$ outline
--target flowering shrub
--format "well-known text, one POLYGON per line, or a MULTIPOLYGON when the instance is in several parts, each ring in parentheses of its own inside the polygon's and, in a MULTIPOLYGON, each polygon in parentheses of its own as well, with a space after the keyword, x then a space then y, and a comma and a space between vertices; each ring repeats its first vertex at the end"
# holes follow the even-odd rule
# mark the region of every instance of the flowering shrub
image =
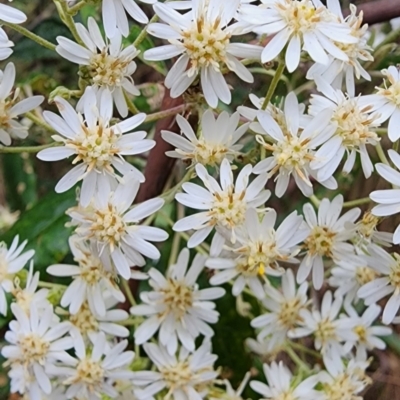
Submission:
POLYGON ((188 1, 126 0, 53 0, 54 19, 59 24, 55 37, 23 25, 33 21, 22 1, 0 5, 0 152, 4 154, 3 168, 10 192, 5 195, 15 213, 1 207, 0 306, 4 336, 1 351, 9 383, 3 398, 12 393, 31 400, 159 399, 188 400, 208 399, 361 400, 371 380, 373 356, 398 337, 391 331, 400 321, 400 258, 393 245, 400 245, 400 226, 391 220, 388 233, 380 224, 388 217, 400 214, 400 71, 389 56, 400 33, 399 29, 379 41, 376 30, 369 29, 353 4, 345 15, 338 0, 258 0, 192 0, 188 1), (17 55, 24 36, 26 53, 31 45, 51 61, 31 78, 17 55), (360 188, 373 178, 375 183, 362 198, 360 188), (350 196, 349 185, 363 184, 350 196), (47 69, 52 62, 60 66, 50 74, 47 69))

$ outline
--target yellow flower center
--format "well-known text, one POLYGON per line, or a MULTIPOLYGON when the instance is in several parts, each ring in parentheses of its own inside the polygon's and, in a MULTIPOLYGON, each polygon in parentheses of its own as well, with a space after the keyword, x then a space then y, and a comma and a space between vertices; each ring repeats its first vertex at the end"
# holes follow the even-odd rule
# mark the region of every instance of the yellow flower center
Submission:
POLYGON ((340 376, 335 377, 333 382, 328 384, 323 385, 323 390, 326 396, 327 400, 361 400, 362 398, 357 393, 359 388, 359 384, 362 383, 366 385, 371 383, 371 379, 365 375, 365 372, 361 370, 353 372, 353 377, 345 373, 338 375, 340 376))
POLYGON ((342 137, 344 146, 351 150, 357 148, 361 145, 370 144, 375 144, 379 141, 379 137, 375 132, 370 129, 374 127, 374 123, 378 116, 371 115, 367 113, 370 109, 370 105, 364 108, 360 108, 356 99, 347 99, 338 105, 333 115, 333 119, 338 125, 336 134, 342 137))
POLYGON ((99 329, 99 324, 96 318, 92 313, 87 303, 88 302, 84 302, 78 312, 74 315, 70 315, 69 319, 72 324, 80 331, 82 335, 86 335, 89 332, 97 332, 99 329))
POLYGON ((359 285, 362 286, 374 280, 378 275, 373 269, 367 266, 360 266, 356 268, 356 280, 359 285))
POLYGON ((79 361, 78 365, 76 367, 76 371, 75 375, 65 381, 64 384, 70 385, 73 384, 84 384, 88 389, 90 393, 98 392, 99 386, 103 383, 105 376, 104 370, 100 362, 96 362, 88 358, 79 361))
POLYGON ((355 332, 358 337, 358 341, 361 343, 366 343, 367 341, 367 331, 366 327, 362 325, 359 325, 353 328, 354 334, 355 332))
POLYGON ((111 253, 120 242, 127 229, 125 222, 123 221, 123 217, 113 204, 108 204, 107 208, 95 211, 87 217, 87 220, 91 222, 89 238, 93 237, 100 242, 109 245, 111 253))
POLYGON ((361 221, 360 222, 357 227, 359 234, 365 238, 368 239, 373 235, 379 222, 380 222, 379 217, 374 216, 371 212, 366 212, 363 216, 361 221))
POLYGON ((304 306, 300 298, 296 298, 288 300, 280 304, 280 309, 278 315, 278 319, 281 326, 287 329, 292 329, 296 325, 302 321, 302 319, 299 315, 300 311, 304 306))
POLYGON ((25 365, 27 365, 35 363, 44 364, 46 356, 48 352, 50 347, 50 343, 42 339, 41 337, 34 333, 29 333, 24 335, 19 338, 19 347, 21 351, 21 357, 25 365))
POLYGON ((122 58, 109 55, 105 49, 99 54, 93 55, 90 61, 89 69, 89 73, 92 79, 93 84, 99 86, 115 87, 122 86, 124 78, 129 76, 128 68, 134 57, 122 58))
POLYGON ((229 43, 231 35, 223 30, 218 19, 212 24, 211 24, 202 18, 194 22, 190 30, 183 32, 183 41, 182 43, 191 61, 189 76, 197 73, 199 69, 211 66, 218 70, 220 69, 220 65, 226 62, 226 50, 229 43))
POLYGON ((332 231, 327 227, 323 226, 315 226, 308 237, 304 242, 306 247, 311 255, 318 255, 327 257, 332 258, 332 251, 336 235, 336 233, 332 231))
POLYGON ((334 340, 336 337, 336 332, 335 327, 332 321, 327 318, 318 322, 316 332, 315 330, 315 335, 316 339, 320 340, 323 346, 325 344, 330 340, 334 340))
POLYGON ((240 193, 234 193, 234 187, 232 186, 225 191, 218 193, 214 193, 214 202, 212 208, 209 213, 212 217, 212 224, 219 224, 224 227, 232 229, 240 225, 242 225, 245 219, 245 215, 247 210, 247 204, 245 200, 245 196, 246 192, 244 190, 240 193))
POLYGON ((323 20, 326 20, 324 13, 325 13, 324 8, 316 9, 311 0, 292 1, 294 0, 286 0, 283 2, 278 2, 274 4, 277 11, 290 29, 296 34, 302 34, 308 31, 316 29, 316 25, 323 20))
POLYGON ((74 164, 81 161, 89 166, 89 171, 93 169, 103 170, 106 169, 113 173, 113 169, 111 165, 113 158, 119 151, 116 144, 118 137, 112 128, 104 127, 101 123, 92 129, 83 124, 81 131, 73 140, 67 140, 65 143, 67 147, 73 149, 77 155, 73 162, 74 164))
POLYGON ((193 301, 193 289, 187 286, 184 282, 180 282, 169 278, 168 281, 168 287, 162 290, 163 296, 160 301, 162 304, 167 306, 166 314, 174 314, 176 320, 181 319, 184 315, 188 313, 188 309, 192 307, 193 301))
POLYGON ((394 252, 393 257, 395 258, 396 262, 395 264, 391 265, 391 269, 390 273, 388 277, 391 285, 396 288, 396 293, 400 292, 400 255, 394 252))

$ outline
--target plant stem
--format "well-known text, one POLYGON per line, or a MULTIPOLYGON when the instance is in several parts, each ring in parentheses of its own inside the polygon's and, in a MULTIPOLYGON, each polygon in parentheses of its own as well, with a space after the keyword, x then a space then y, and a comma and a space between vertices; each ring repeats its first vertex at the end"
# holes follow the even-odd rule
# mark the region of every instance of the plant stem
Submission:
MULTIPOLYGON (((175 232, 172 244, 172 246, 169 259, 168 266, 175 264, 178 256, 181 236, 177 233, 175 232)), ((185 215, 185 211, 184 207, 180 204, 178 204, 177 209, 177 220, 181 220, 185 215)))
POLYGON ((129 285, 128 281, 124 279, 121 279, 122 285, 122 286, 124 289, 126 295, 131 306, 135 306, 136 304, 136 302, 134 298, 130 288, 129 285))
POLYGON ((59 143, 55 142, 54 143, 38 146, 15 147, 8 147, 0 146, 0 153, 13 153, 11 154, 20 153, 36 153, 40 151, 51 147, 54 147, 59 143))
POLYGON ((368 204, 372 201, 371 200, 369 197, 365 197, 365 198, 358 199, 346 202, 343 203, 343 208, 347 208, 354 207, 361 205, 368 204))
POLYGON ((150 114, 146 117, 145 122, 147 123, 155 121, 174 115, 178 114, 182 112, 192 105, 191 103, 187 103, 189 104, 185 104, 177 106, 167 110, 158 112, 156 113, 150 114))
POLYGON ((72 15, 69 14, 69 10, 67 4, 65 0, 53 0, 57 8, 60 17, 62 21, 68 28, 72 34, 78 44, 86 48, 86 47, 79 35, 76 28, 72 15))
POLYGON ((138 48, 138 47, 143 41, 146 38, 147 34, 147 29, 150 24, 158 21, 158 16, 156 15, 154 15, 149 22, 143 29, 136 39, 133 43, 134 47, 138 48))
POLYGON ((388 34, 384 40, 375 48, 374 53, 374 55, 377 51, 377 50, 381 48, 387 44, 394 42, 400 35, 400 28, 394 30, 388 34))
POLYGON ((318 359, 322 358, 321 357, 321 355, 319 352, 312 350, 301 344, 300 343, 290 342, 290 346, 294 349, 296 349, 300 351, 302 351, 318 359))
POLYGON ((319 206, 321 202, 315 195, 312 195, 310 198, 311 202, 315 205, 313 206, 319 207, 319 206))
POLYGON ((174 200, 176 194, 181 188, 184 183, 190 181, 192 177, 194 169, 195 168, 191 167, 184 176, 181 181, 177 183, 177 184, 162 195, 160 197, 164 199, 166 204, 174 200))
POLYGON ((129 98, 127 93, 126 93, 124 89, 124 97, 126 101, 128 108, 134 116, 135 115, 136 115, 140 113, 140 112, 135 105, 133 101, 129 98))
POLYGON ((56 45, 37 35, 23 27, 19 25, 1 21, 1 24, 10 28, 16 31, 35 42, 44 47, 50 50, 55 51, 56 47, 56 45))
POLYGON ((86 4, 86 0, 81 0, 73 6, 67 9, 68 14, 72 15, 76 15, 86 4))
POLYGON ((270 102, 275 92, 277 86, 285 69, 285 63, 281 61, 280 62, 274 76, 267 93, 263 104, 261 110, 265 110, 270 102))
POLYGON ((381 162, 387 165, 390 165, 388 160, 383 150, 382 146, 380 142, 378 142, 378 143, 375 147, 376 151, 381 162))
POLYGON ((296 365, 300 368, 300 370, 309 372, 310 370, 309 366, 302 360, 300 358, 294 350, 290 346, 292 345, 289 342, 285 348, 285 351, 296 365))
POLYGON ((53 133, 56 133, 56 131, 49 125, 43 120, 31 112, 28 112, 24 115, 32 121, 37 125, 42 127, 47 130, 53 133))
POLYGON ((39 287, 52 289, 57 288, 62 289, 66 289, 67 287, 67 286, 60 284, 53 283, 49 282, 39 281, 38 284, 39 287))

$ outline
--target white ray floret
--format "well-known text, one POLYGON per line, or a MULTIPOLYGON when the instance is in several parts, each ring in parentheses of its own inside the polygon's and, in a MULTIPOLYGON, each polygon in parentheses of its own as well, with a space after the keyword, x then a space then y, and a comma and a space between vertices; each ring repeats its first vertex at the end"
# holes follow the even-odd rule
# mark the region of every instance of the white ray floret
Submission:
POLYGON ((117 276, 112 274, 112 265, 105 267, 102 262, 98 249, 94 244, 88 245, 75 236, 71 236, 69 240, 69 245, 75 260, 79 265, 59 264, 55 264, 48 267, 46 272, 51 275, 59 277, 72 277, 73 281, 65 291, 59 304, 63 307, 69 307, 70 314, 76 314, 86 300, 91 310, 101 316, 105 315, 106 309, 105 300, 103 296, 103 290, 107 289, 111 296, 116 300, 124 303, 125 297, 119 288, 116 281, 117 276))
MULTIPOLYGON (((131 75, 136 71, 137 64, 133 61, 139 53, 137 49, 132 45, 122 48, 122 35, 117 31, 115 36, 105 41, 95 20, 91 17, 88 18, 88 30, 80 23, 75 24, 78 33, 85 46, 80 45, 69 39, 61 36, 57 37, 58 46, 56 50, 60 55, 68 60, 81 66, 85 66, 91 83, 99 100, 104 91, 109 91, 120 115, 124 118, 128 115, 128 107, 124 92, 133 96, 137 96, 141 94, 133 82, 131 75)), ((82 110, 84 106, 85 94, 78 104, 78 109, 82 110)), ((121 0, 113 0, 118 2, 121 0)))
MULTIPOLYGON (((258 111, 257 117, 262 129, 267 137, 267 141, 261 136, 257 136, 257 140, 271 155, 258 163, 254 168, 253 172, 257 174, 267 172, 269 177, 277 174, 275 192, 276 196, 282 197, 286 191, 291 177, 292 175, 297 185, 304 195, 309 197, 314 193, 310 177, 318 178, 316 172, 310 168, 310 164, 315 158, 316 147, 325 143, 334 134, 334 127, 330 126, 329 121, 333 113, 331 109, 324 110, 308 122, 306 126, 301 126, 302 116, 296 95, 291 91, 285 99, 283 115, 279 118, 274 118, 270 111, 258 111)), ((336 189, 337 183, 331 176, 326 179, 320 180, 323 185, 331 189, 336 189)))
POLYGON ((73 334, 74 350, 77 358, 70 356, 63 359, 63 365, 57 368, 56 373, 64 385, 68 387, 66 394, 67 398, 98 400, 102 399, 105 395, 111 398, 117 398, 118 392, 114 386, 115 381, 132 379, 134 373, 128 369, 135 356, 134 351, 124 351, 128 344, 127 340, 122 341, 112 347, 106 346, 106 338, 104 334, 100 333, 93 338, 91 352, 89 352, 82 337, 79 333, 75 332, 73 334))
POLYGON ((393 142, 397 141, 400 137, 400 132, 399 128, 400 122, 400 74, 399 69, 395 66, 390 66, 389 68, 381 71, 386 79, 384 80, 383 87, 376 87, 376 94, 361 96, 360 101, 362 105, 371 107, 371 111, 379 114, 378 122, 383 123, 389 119, 388 130, 388 137, 393 142))
MULTIPOLYGON (((0 24, 2 20, 3 21, 14 24, 19 24, 23 23, 27 20, 27 16, 23 12, 5 4, 0 4, 0 24)), ((0 25, 0 60, 4 60, 8 58, 12 53, 11 47, 13 47, 13 42, 9 40, 7 35, 0 25)))
POLYGON ((277 213, 271 209, 265 212, 261 221, 255 209, 249 209, 246 213, 243 227, 237 230, 235 246, 231 247, 228 245, 224 246, 231 251, 226 258, 224 254, 207 259, 206 266, 218 271, 210 280, 210 284, 217 285, 233 280, 232 294, 237 297, 247 285, 254 294, 259 298, 265 297, 265 292, 263 286, 264 281, 268 281, 265 275, 279 276, 283 275, 285 271, 280 262, 297 263, 295 257, 301 249, 296 246, 307 237, 309 230, 304 225, 303 217, 298 215, 296 211, 291 214, 275 229, 277 213))
POLYGON ((189 351, 195 351, 195 339, 201 334, 209 338, 215 333, 208 325, 218 322, 219 314, 215 309, 215 304, 211 301, 221 297, 225 294, 225 290, 221 288, 209 288, 200 290, 196 282, 204 267, 205 257, 197 254, 190 268, 188 270, 189 256, 189 249, 183 249, 180 254, 176 263, 170 267, 165 277, 157 270, 153 268, 149 271, 150 278, 149 283, 154 291, 141 293, 141 298, 144 304, 132 307, 130 312, 134 315, 148 316, 147 320, 137 327, 134 335, 136 344, 142 344, 147 341, 159 330, 159 341, 171 355, 176 353, 178 346, 178 341, 189 351))
POLYGON ((166 348, 152 343, 147 343, 143 346, 148 356, 155 366, 157 370, 134 372, 133 384, 141 388, 134 391, 137 400, 143 400, 152 399, 156 394, 161 393, 163 399, 180 400, 184 400, 201 399, 206 397, 208 391, 207 386, 213 383, 219 373, 214 370, 214 363, 218 356, 211 354, 211 343, 205 340, 202 345, 194 352, 188 352, 186 349, 182 348, 177 356, 169 354, 166 348))
POLYGON ((13 88, 15 83, 16 73, 15 67, 13 63, 8 63, 2 74, 0 70, 0 142, 8 147, 12 143, 12 138, 19 139, 25 139, 28 135, 28 127, 20 123, 17 119, 19 116, 37 108, 44 100, 44 96, 34 96, 18 101, 20 91, 17 87, 13 93, 13 88))
POLYGON ((354 246, 348 242, 354 237, 355 228, 354 223, 362 211, 358 208, 354 208, 348 211, 340 217, 343 206, 343 195, 338 195, 331 202, 325 198, 320 203, 317 216, 313 207, 310 203, 305 204, 303 208, 305 219, 311 231, 309 235, 304 242, 307 253, 302 261, 297 274, 297 280, 300 284, 305 281, 312 270, 313 287, 318 290, 321 288, 324 280, 324 257, 332 260, 335 262, 350 262, 356 259, 354 246))
POLYGON ((221 162, 220 175, 220 184, 209 174, 204 166, 200 164, 196 164, 196 171, 198 176, 202 181, 206 189, 198 185, 191 183, 185 183, 181 186, 186 193, 177 193, 176 200, 185 206, 203 211, 184 218, 176 222, 172 229, 178 232, 192 230, 196 231, 191 237, 188 242, 188 248, 195 247, 204 241, 211 232, 215 226, 231 230, 233 239, 235 236, 235 229, 242 225, 245 220, 246 213, 249 208, 256 208, 264 204, 270 196, 270 192, 264 189, 267 179, 266 174, 259 175, 249 186, 249 177, 252 171, 252 167, 250 164, 245 166, 240 172, 235 182, 229 161, 225 159, 221 162))
POLYGON ((162 131, 161 134, 164 140, 177 148, 173 151, 168 151, 166 154, 171 157, 181 159, 189 162, 193 165, 199 163, 203 165, 218 166, 225 158, 231 161, 238 155, 240 150, 244 146, 237 143, 248 130, 249 124, 244 124, 239 127, 239 112, 230 116, 228 112, 224 111, 215 119, 213 112, 208 109, 203 115, 201 121, 199 138, 197 137, 193 129, 185 118, 179 115, 177 117, 177 122, 183 134, 186 138, 178 134, 168 131, 162 131))
POLYGON ((299 327, 288 332, 289 338, 297 338, 314 335, 314 345, 316 350, 321 351, 324 360, 333 360, 336 362, 340 361, 341 356, 345 355, 346 351, 342 345, 346 342, 353 342, 357 340, 357 334, 353 331, 357 321, 350 318, 338 318, 342 305, 343 299, 338 295, 334 300, 331 291, 327 291, 323 297, 320 309, 315 309, 311 312, 308 310, 301 310, 300 314, 302 321, 299 327))
MULTIPOLYGON (((394 215, 400 213, 400 202, 399 198, 400 190, 397 188, 400 187, 400 156, 395 150, 389 149, 388 154, 396 169, 395 169, 388 165, 381 163, 376 164, 376 169, 379 175, 389 182, 393 187, 393 189, 389 189, 373 191, 370 195, 371 200, 378 203, 371 211, 373 215, 380 217, 394 215)), ((393 236, 393 244, 400 244, 400 225, 398 225, 393 236)))
POLYGON ((18 235, 14 237, 9 249, 4 242, 0 243, 0 314, 7 315, 7 301, 5 293, 9 293, 15 290, 14 280, 17 273, 22 270, 29 260, 34 256, 35 252, 34 250, 29 250, 23 253, 23 251, 27 243, 27 240, 18 245, 19 239, 18 235))
POLYGON ((243 18, 250 23, 256 25, 254 29, 257 33, 270 35, 275 34, 265 47, 262 53, 262 62, 266 63, 276 58, 286 46, 285 63, 289 72, 293 72, 299 65, 302 50, 306 51, 314 61, 325 65, 329 63, 329 55, 348 62, 348 56, 338 47, 337 43, 342 44, 356 43, 358 39, 352 36, 350 28, 345 24, 340 22, 336 16, 332 13, 318 0, 303 0, 299 1, 285 0, 262 0, 261 6, 252 6, 252 11, 246 13, 243 18))
MULTIPOLYGON (((128 14, 136 21, 144 24, 148 22, 148 18, 141 8, 139 6, 135 0, 102 0, 102 15, 105 31, 108 37, 112 38, 119 33, 126 37, 129 35, 130 29, 129 22, 126 13, 128 14)), ((153 4, 157 2, 157 0, 140 0, 142 3, 153 4)))
POLYGON ((307 291, 309 286, 305 281, 297 290, 294 277, 292 270, 287 270, 282 279, 282 292, 271 286, 265 287, 266 294, 266 298, 262 300, 262 304, 268 312, 257 317, 251 321, 252 327, 260 329, 256 339, 260 342, 268 336, 269 346, 271 350, 278 346, 283 345, 287 337, 288 331, 295 328, 302 320, 300 313, 302 309, 307 309, 308 303, 307 291))
POLYGON ((367 352, 376 348, 383 351, 386 347, 386 343, 379 336, 387 336, 393 333, 391 328, 377 325, 373 326, 372 325, 381 313, 381 307, 375 304, 372 304, 366 308, 362 315, 359 315, 355 309, 351 306, 346 307, 346 311, 350 317, 356 321, 356 325, 353 329, 357 336, 357 340, 354 342, 349 342, 348 347, 356 346, 356 359, 358 360, 367 359, 368 355, 367 352))
POLYGON ((11 322, 9 326, 10 330, 6 333, 5 338, 9 345, 4 346, 1 352, 3 356, 9 360, 7 362, 11 368, 9 375, 11 379, 11 391, 14 393, 18 392, 22 394, 28 393, 31 400, 42 400, 41 391, 49 395, 52 390, 52 385, 50 379, 56 368, 54 363, 58 360, 62 360, 68 356, 65 350, 70 349, 73 345, 72 338, 68 336, 62 337, 71 329, 68 323, 58 323, 54 324, 54 318, 53 309, 50 305, 40 312, 32 304, 28 317, 22 309, 16 304, 12 304, 11 308, 16 320, 11 322))
POLYGON ((369 74, 363 67, 360 62, 373 61, 374 59, 371 53, 373 49, 367 44, 368 24, 362 25, 363 19, 363 11, 357 17, 357 7, 351 3, 350 8, 351 13, 345 18, 343 15, 340 4, 338 0, 333 0, 327 3, 329 10, 339 17, 340 22, 350 28, 351 35, 358 40, 354 43, 345 43, 333 42, 339 49, 347 55, 348 60, 339 59, 329 54, 329 63, 326 65, 316 63, 307 71, 307 79, 314 79, 315 76, 319 76, 337 89, 342 89, 343 80, 345 81, 347 93, 353 98, 355 95, 355 77, 358 79, 363 78, 368 81, 372 80, 369 74))
POLYGON ((147 32, 156 37, 168 40, 170 44, 147 50, 144 54, 145 59, 151 61, 158 61, 180 56, 167 75, 165 82, 166 87, 171 89, 171 96, 175 98, 184 93, 199 76, 203 93, 208 104, 211 108, 216 108, 219 100, 227 104, 231 103, 231 93, 221 70, 226 68, 235 73, 238 77, 246 82, 252 83, 254 79, 251 73, 237 58, 244 58, 259 59, 263 49, 259 46, 242 43, 231 43, 231 37, 242 33, 243 28, 234 23, 230 24, 238 9, 240 0, 230 0, 228 6, 224 0, 197 0, 191 13, 182 15, 166 4, 158 3, 154 5, 154 11, 165 24, 159 23, 150 24, 147 32))
POLYGON ((400 307, 400 256, 396 253, 390 254, 378 246, 371 249, 371 256, 370 265, 377 273, 377 277, 364 285, 358 290, 357 295, 364 300, 366 305, 371 305, 390 295, 390 297, 384 308, 382 319, 383 324, 390 324, 395 317, 400 307))
POLYGON ((313 375, 300 382, 297 379, 294 383, 294 378, 291 372, 282 362, 278 363, 274 362, 269 365, 264 363, 263 370, 269 385, 259 381, 251 381, 250 385, 253 390, 262 396, 263 399, 270 400, 280 399, 285 400, 303 400, 318 399, 318 392, 314 388, 319 381, 318 375, 313 375))
POLYGON ((54 140, 63 144, 63 146, 50 148, 38 152, 38 158, 44 161, 55 161, 74 156, 72 163, 76 164, 58 183, 55 189, 58 193, 66 191, 82 179, 82 187, 80 197, 80 203, 85 207, 89 204, 92 198, 97 196, 119 180, 121 181, 121 175, 132 174, 140 181, 144 181, 144 175, 124 159, 123 156, 140 154, 149 150, 155 146, 155 141, 145 139, 147 133, 143 131, 128 133, 140 125, 145 119, 146 115, 142 113, 111 126, 112 112, 112 104, 109 92, 104 91, 99 102, 91 88, 87 88, 84 106, 84 116, 76 112, 68 102, 59 96, 55 100, 62 118, 56 114, 48 111, 44 111, 44 118, 60 135, 53 136, 54 140))
POLYGON ((164 200, 159 198, 150 199, 129 210, 137 194, 140 184, 133 176, 126 176, 123 183, 119 184, 113 192, 110 187, 105 187, 98 196, 92 199, 92 203, 87 208, 76 207, 67 212, 73 220, 73 224, 77 225, 76 234, 84 240, 92 241, 97 247, 104 266, 114 265, 115 269, 110 272, 120 274, 124 279, 131 279, 131 266, 143 266, 145 262, 143 256, 153 259, 160 259, 160 251, 149 241, 162 242, 168 238, 168 233, 158 228, 142 225, 139 222, 160 209, 164 204, 164 200))
POLYGON ((360 97, 352 98, 346 95, 340 90, 335 90, 328 84, 320 78, 315 78, 318 88, 326 97, 318 95, 313 95, 310 101, 309 114, 313 116, 318 116, 324 110, 329 109, 333 111, 331 119, 331 123, 336 127, 336 131, 330 140, 326 141, 316 153, 315 158, 311 163, 311 168, 318 170, 317 175, 318 179, 322 180, 327 179, 336 171, 345 154, 347 154, 347 159, 343 167, 343 171, 347 174, 351 172, 355 164, 357 152, 360 154, 361 164, 365 178, 370 178, 374 168, 367 150, 367 145, 375 146, 379 143, 380 139, 374 129, 380 126, 378 119, 379 115, 375 113, 371 113, 372 109, 370 106, 363 106, 360 102, 360 97))

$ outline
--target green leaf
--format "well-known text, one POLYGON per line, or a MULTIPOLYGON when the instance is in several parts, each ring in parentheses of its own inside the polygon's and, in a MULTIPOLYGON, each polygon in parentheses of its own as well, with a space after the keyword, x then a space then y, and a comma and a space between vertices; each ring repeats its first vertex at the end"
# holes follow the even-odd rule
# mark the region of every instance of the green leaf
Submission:
POLYGON ((14 237, 18 234, 21 240, 29 240, 26 249, 35 249, 35 269, 42 271, 46 269, 50 264, 61 262, 69 252, 68 239, 73 229, 65 227, 65 223, 69 221, 69 217, 65 214, 66 210, 76 204, 76 197, 74 189, 62 194, 51 193, 39 200, 37 204, 27 211, 24 212, 16 223, 4 235, 0 236, 0 241, 4 241, 9 245, 14 237))

